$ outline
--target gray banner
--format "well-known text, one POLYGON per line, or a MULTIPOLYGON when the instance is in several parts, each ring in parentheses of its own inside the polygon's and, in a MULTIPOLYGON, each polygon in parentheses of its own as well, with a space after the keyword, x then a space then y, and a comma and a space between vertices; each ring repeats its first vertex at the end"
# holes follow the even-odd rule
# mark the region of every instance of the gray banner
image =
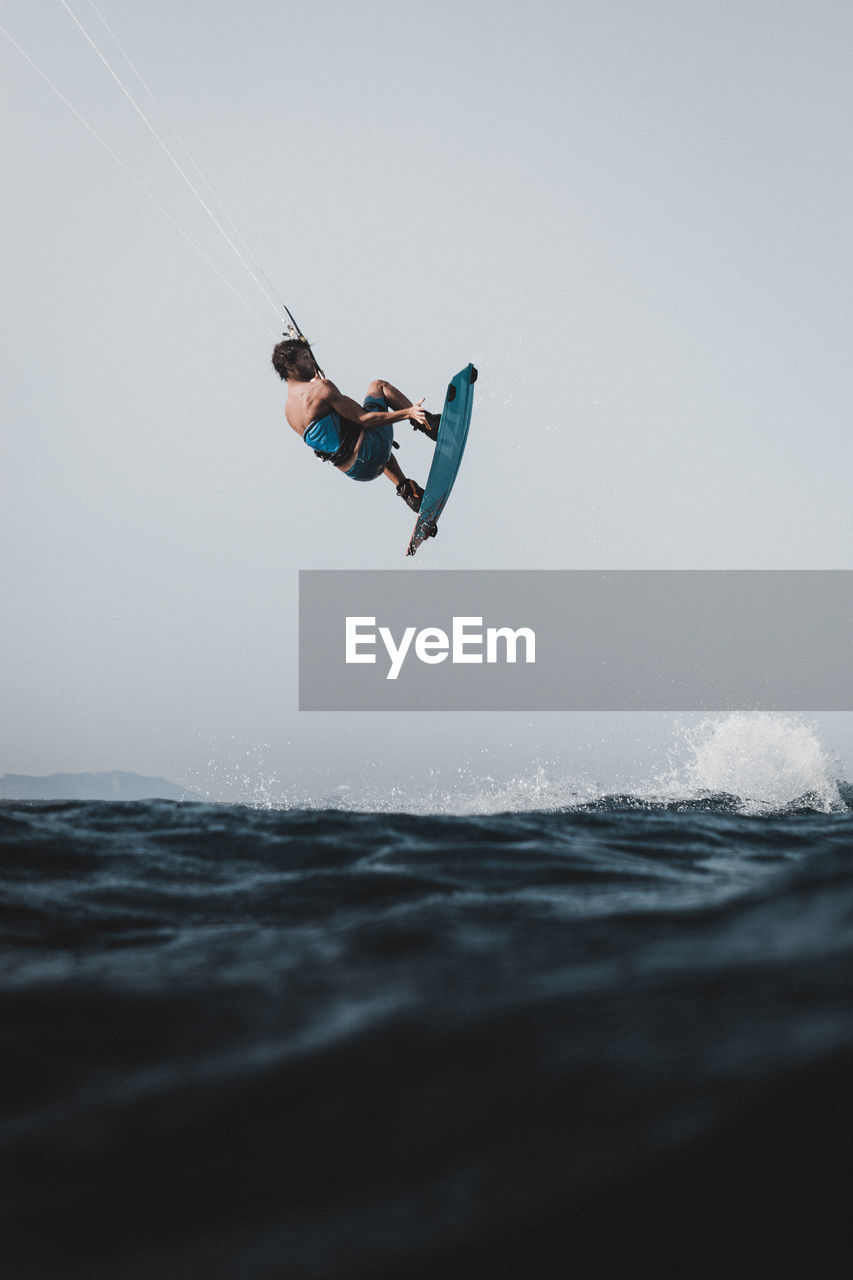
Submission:
POLYGON ((711 711, 740 709, 830 711, 853 711, 853 571, 301 571, 300 576, 299 710, 711 711))

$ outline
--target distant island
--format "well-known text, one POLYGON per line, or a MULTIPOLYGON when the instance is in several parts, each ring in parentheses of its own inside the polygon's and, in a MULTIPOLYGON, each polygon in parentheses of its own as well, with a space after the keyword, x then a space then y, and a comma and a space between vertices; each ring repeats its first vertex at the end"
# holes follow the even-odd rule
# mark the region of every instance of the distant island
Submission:
POLYGON ((6 773, 0 777, 0 800, 73 800, 130 801, 156 799, 200 801, 204 798, 161 777, 145 777, 131 772, 113 771, 92 773, 57 773, 47 776, 32 776, 6 773))

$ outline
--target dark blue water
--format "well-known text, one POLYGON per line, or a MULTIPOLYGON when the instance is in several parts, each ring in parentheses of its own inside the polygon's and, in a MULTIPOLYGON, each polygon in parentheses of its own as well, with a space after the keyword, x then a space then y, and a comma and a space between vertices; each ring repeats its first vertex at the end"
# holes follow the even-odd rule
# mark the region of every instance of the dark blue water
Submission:
POLYGON ((724 796, 640 808, 615 798, 571 811, 456 817, 281 811, 164 802, 0 804, 0 1108, 0 1197, 3 1280, 279 1277, 310 1280, 457 1277, 848 1277, 851 1273, 853 1094, 853 813, 810 811, 808 799, 768 816, 746 816, 724 796))

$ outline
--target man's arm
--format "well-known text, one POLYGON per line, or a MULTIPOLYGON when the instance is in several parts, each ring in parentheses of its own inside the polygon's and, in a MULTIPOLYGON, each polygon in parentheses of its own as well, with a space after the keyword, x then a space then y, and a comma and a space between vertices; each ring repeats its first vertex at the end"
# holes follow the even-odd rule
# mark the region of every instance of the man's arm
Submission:
POLYGON ((361 427, 367 429, 411 419, 425 425, 427 421, 425 412, 422 408, 423 398, 415 404, 399 410, 389 411, 368 411, 351 398, 342 394, 336 386, 326 378, 319 382, 322 399, 320 403, 337 412, 344 418, 357 424, 361 427))

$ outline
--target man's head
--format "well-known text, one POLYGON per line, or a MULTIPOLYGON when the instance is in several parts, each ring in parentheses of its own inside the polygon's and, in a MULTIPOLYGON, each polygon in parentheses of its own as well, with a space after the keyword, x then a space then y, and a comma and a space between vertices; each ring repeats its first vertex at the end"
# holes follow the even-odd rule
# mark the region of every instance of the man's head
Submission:
POLYGON ((308 381, 316 375, 317 368, 308 343, 303 339, 284 339, 275 346, 272 355, 273 366, 283 380, 293 378, 302 381, 308 381))

